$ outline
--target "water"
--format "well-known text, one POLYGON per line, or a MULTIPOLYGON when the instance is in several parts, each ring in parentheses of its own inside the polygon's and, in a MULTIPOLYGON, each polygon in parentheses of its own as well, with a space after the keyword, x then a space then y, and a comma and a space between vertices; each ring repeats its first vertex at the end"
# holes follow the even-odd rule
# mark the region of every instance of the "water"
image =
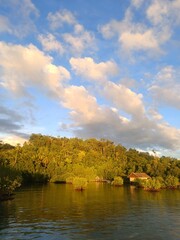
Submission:
POLYGON ((21 189, 17 192, 14 201, 0 202, 0 239, 26 240, 31 239, 55 240, 82 239, 88 240, 93 239, 126 240, 126 239, 141 240, 176 240, 180 239, 180 207, 179 203, 180 195, 180 190, 163 190, 157 193, 148 192, 141 190, 137 190, 133 187, 113 187, 108 184, 96 183, 91 183, 84 192, 80 192, 73 190, 72 185, 66 184, 50 184, 43 186, 34 186, 21 189))

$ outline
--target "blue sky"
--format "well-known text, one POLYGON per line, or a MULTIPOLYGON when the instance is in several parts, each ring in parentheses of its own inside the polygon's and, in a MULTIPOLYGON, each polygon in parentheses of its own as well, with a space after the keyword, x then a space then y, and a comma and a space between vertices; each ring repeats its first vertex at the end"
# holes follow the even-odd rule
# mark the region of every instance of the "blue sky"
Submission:
POLYGON ((180 0, 101 0, 97 1, 71 0, 43 0, 0 0, 0 136, 3 141, 13 144, 22 143, 27 140, 31 133, 41 133, 45 135, 87 138, 107 138, 128 148, 136 148, 143 151, 150 151, 154 149, 160 155, 180 156, 180 70, 179 66, 180 60, 180 14, 180 0))

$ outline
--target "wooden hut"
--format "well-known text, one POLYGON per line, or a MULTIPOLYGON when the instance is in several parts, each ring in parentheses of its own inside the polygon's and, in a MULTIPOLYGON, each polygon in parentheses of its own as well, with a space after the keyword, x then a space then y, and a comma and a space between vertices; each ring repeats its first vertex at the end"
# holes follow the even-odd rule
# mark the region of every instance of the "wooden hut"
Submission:
POLYGON ((133 182, 137 179, 146 180, 152 177, 150 177, 150 176, 145 173, 136 173, 132 172, 128 177, 131 183, 132 182, 133 182))

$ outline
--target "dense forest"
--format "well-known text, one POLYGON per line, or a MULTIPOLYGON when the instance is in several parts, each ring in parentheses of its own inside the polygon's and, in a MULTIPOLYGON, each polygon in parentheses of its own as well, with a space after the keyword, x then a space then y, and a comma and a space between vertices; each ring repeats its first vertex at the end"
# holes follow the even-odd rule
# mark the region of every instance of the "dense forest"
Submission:
POLYGON ((153 178, 157 177, 162 179, 175 177, 177 182, 180 177, 180 160, 164 156, 160 157, 151 155, 147 152, 140 152, 134 149, 127 149, 120 144, 116 145, 111 141, 104 139, 99 140, 93 139, 84 140, 76 138, 59 138, 37 134, 32 134, 29 141, 25 142, 23 146, 18 145, 14 147, 6 143, 0 142, 0 192, 6 191, 10 193, 18 186, 25 183, 46 182, 59 182, 63 181, 70 182, 76 177, 85 178, 89 181, 97 179, 103 180, 104 179, 111 181, 117 177, 122 177, 125 182, 130 172, 144 172, 153 178))

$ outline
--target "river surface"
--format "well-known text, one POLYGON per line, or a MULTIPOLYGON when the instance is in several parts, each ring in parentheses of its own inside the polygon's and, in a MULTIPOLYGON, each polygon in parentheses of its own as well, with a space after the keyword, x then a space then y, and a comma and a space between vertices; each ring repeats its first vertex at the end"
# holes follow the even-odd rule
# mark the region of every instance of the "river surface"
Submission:
POLYGON ((91 183, 85 191, 81 192, 75 191, 71 184, 51 184, 40 186, 31 186, 22 188, 16 192, 14 200, 0 203, 0 240, 10 239, 15 240, 26 240, 30 239, 55 240, 81 239, 88 240, 93 239, 124 240, 128 239, 139 240, 180 240, 180 207, 179 203, 180 197, 180 190, 164 190, 155 193, 143 191, 142 189, 136 190, 133 186, 125 187, 113 187, 106 183, 91 183))

